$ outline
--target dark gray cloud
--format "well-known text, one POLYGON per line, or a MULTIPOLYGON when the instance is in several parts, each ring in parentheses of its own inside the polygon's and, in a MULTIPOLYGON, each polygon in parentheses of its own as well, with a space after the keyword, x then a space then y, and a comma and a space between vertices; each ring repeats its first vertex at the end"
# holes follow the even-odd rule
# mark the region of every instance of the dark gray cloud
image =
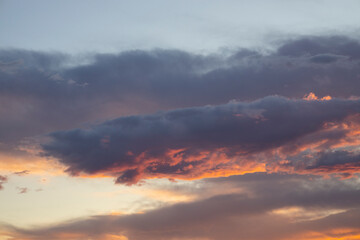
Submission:
POLYGON ((348 165, 352 167, 354 167, 359 166, 360 162, 360 154, 343 150, 337 150, 339 151, 325 152, 321 152, 318 157, 314 159, 314 163, 313 165, 308 167, 308 169, 320 168, 323 167, 325 168, 340 167, 343 165, 348 165))
POLYGON ((340 181, 335 179, 326 179, 293 175, 265 174, 246 174, 248 175, 226 178, 203 180, 210 183, 209 188, 222 189, 228 189, 228 183, 242 187, 242 193, 222 194, 188 203, 182 203, 151 210, 141 214, 135 214, 115 216, 104 215, 70 221, 43 228, 23 229, 8 227, 11 231, 11 235, 17 237, 16 239, 67 239, 66 236, 75 236, 79 239, 104 239, 107 234, 114 234, 125 235, 130 240, 136 240, 145 239, 149 240, 168 239, 208 239, 212 240, 229 239, 249 239, 254 240, 267 239, 271 240, 288 239, 312 239, 305 235, 310 232, 321 234, 335 234, 333 230, 345 228, 353 230, 350 234, 356 234, 360 229, 359 221, 360 217, 360 192, 355 180, 340 181), (290 209, 295 207, 300 211, 296 216, 277 213, 278 209, 290 209), (342 210, 342 212, 330 212, 335 210, 342 210))
POLYGON ((3 188, 3 184, 7 182, 8 178, 5 176, 0 175, 0 190, 4 189, 3 188))
POLYGON ((264 98, 253 102, 231 102, 224 105, 187 108, 157 113, 150 115, 141 115, 124 117, 105 122, 87 129, 76 129, 51 133, 52 142, 42 145, 46 155, 57 158, 68 167, 68 171, 74 175, 80 172, 91 173, 109 171, 115 174, 122 173, 116 182, 134 182, 149 175, 171 177, 191 175, 202 172, 212 172, 222 168, 231 167, 231 162, 224 161, 225 157, 239 162, 244 161, 260 161, 256 159, 251 159, 250 155, 285 146, 295 143, 293 148, 301 147, 314 141, 334 140, 343 135, 325 134, 323 132, 341 123, 350 117, 360 112, 360 101, 335 99, 327 101, 294 100, 286 98, 273 96, 264 98), (311 140, 305 138, 312 134, 311 140), (299 144, 301 138, 304 142, 299 144))
POLYGON ((346 178, 353 177, 353 174, 359 173, 360 165, 360 155, 358 151, 357 146, 348 146, 345 148, 333 148, 326 144, 325 145, 317 149, 319 151, 313 151, 309 150, 301 151, 296 154, 290 154, 287 158, 288 161, 278 164, 285 168, 293 169, 296 173, 329 174, 334 174, 340 177, 346 178))
POLYGON ((339 55, 323 54, 318 54, 320 55, 315 55, 311 57, 310 56, 310 61, 314 62, 315 63, 321 63, 326 64, 334 62, 339 60, 345 57, 339 55))
POLYGON ((357 40, 341 36, 333 37, 308 37, 285 42, 276 52, 266 55, 247 49, 242 49, 230 55, 219 54, 201 55, 172 50, 132 51, 115 54, 96 54, 89 57, 75 57, 57 53, 46 53, 22 50, 0 50, 0 140, 2 151, 17 148, 20 140, 29 137, 41 135, 53 131, 77 127, 82 124, 126 115, 150 113, 155 111, 212 104, 222 104, 234 99, 248 101, 275 94, 290 97, 300 98, 310 92, 314 92, 320 97, 327 95, 345 98, 359 94, 360 88, 360 71, 359 56, 360 48, 357 40))
POLYGON ((347 56, 351 58, 356 59, 360 57, 360 43, 356 40, 348 38, 344 36, 311 36, 313 37, 308 37, 289 41, 282 45, 278 50, 278 54, 280 55, 296 57, 303 56, 312 56, 320 54, 331 54, 347 56))

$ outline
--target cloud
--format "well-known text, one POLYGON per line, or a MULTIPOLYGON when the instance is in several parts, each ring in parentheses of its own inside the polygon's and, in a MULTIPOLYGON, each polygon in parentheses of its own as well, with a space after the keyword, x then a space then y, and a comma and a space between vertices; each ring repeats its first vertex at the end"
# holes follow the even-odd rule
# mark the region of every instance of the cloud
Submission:
POLYGON ((28 170, 24 170, 22 171, 14 172, 13 174, 20 176, 26 175, 30 173, 30 171, 28 170))
POLYGON ((4 189, 3 188, 3 184, 7 182, 8 178, 5 176, 0 175, 0 190, 4 189))
POLYGON ((249 174, 245 175, 227 178, 207 179, 205 186, 212 189, 221 189, 228 188, 229 184, 242 187, 242 191, 229 194, 220 194, 193 202, 176 204, 138 214, 112 216, 108 215, 103 215, 63 222, 51 226, 28 229, 23 229, 7 226, 8 235, 20 240, 37 239, 115 239, 120 236, 130 240, 193 239, 207 239, 211 240, 230 239, 244 239, 259 240, 265 238, 271 240, 294 239, 314 239, 314 235, 325 237, 329 239, 338 239, 341 234, 350 239, 359 235, 360 205, 359 206, 360 194, 355 180, 349 180, 341 181, 334 179, 311 178, 304 176, 271 174, 249 174))
MULTIPOLYGON (((255 155, 268 152, 282 148, 281 153, 293 152, 304 147, 311 150, 310 146, 328 140, 326 147, 339 143, 352 130, 350 125, 359 121, 358 119, 349 119, 360 112, 360 101, 339 99, 310 101, 290 99, 282 97, 272 96, 252 102, 232 102, 223 105, 187 108, 156 113, 151 115, 143 115, 123 117, 102 123, 87 129, 76 129, 51 133, 52 142, 42 145, 46 155, 57 158, 68 167, 67 171, 75 175, 82 172, 90 174, 101 172, 108 172, 118 176, 117 183, 134 183, 141 179, 154 177, 189 178, 203 177, 207 174, 238 174, 242 171, 264 171, 263 165, 272 163, 265 159, 261 160, 255 155), (349 130, 341 129, 348 122, 349 130)), ((266 158, 271 159, 270 154, 266 158)))
POLYGON ((97 54, 80 57, 51 52, 47 53, 22 50, 1 50, 0 65, 1 102, 0 113, 0 147, 2 151, 17 150, 23 139, 62 129, 70 129, 85 123, 113 118, 120 116, 150 113, 155 111, 212 104, 222 104, 234 99, 248 101, 271 95, 279 95, 299 98, 310 92, 314 92, 321 98, 326 95, 345 98, 358 95, 360 88, 359 81, 360 69, 359 61, 360 47, 358 40, 342 36, 318 37, 309 36, 304 38, 285 41, 275 52, 265 55, 250 49, 242 49, 226 55, 222 53, 203 55, 174 50, 130 51, 117 54, 97 54))
POLYGON ((360 156, 359 154, 355 154, 351 152, 347 151, 336 151, 332 152, 322 152, 319 156, 315 161, 315 164, 310 168, 319 167, 334 166, 344 164, 359 164, 360 160, 360 156))
POLYGON ((28 192, 28 188, 24 187, 18 187, 16 188, 20 191, 17 193, 21 194, 24 194, 28 192))
MULTIPOLYGON (((0 158, 4 165, 10 165, 8 159, 34 159, 38 149, 34 151, 32 146, 37 146, 44 141, 43 136, 51 132, 90 126, 95 123, 124 116, 132 116, 150 114, 154 112, 208 105, 219 105, 234 100, 247 102, 273 95, 280 95, 289 98, 301 98, 312 91, 320 99, 329 96, 336 98, 354 98, 360 91, 359 79, 360 73, 359 40, 341 36, 317 37, 309 36, 301 38, 285 41, 273 52, 265 54, 251 49, 240 49, 226 54, 221 52, 205 55, 175 50, 130 51, 113 54, 95 54, 83 56, 72 56, 55 52, 41 52, 21 50, 0 50, 0 154, 8 156, 0 158)), ((157 174, 175 172, 181 167, 180 178, 184 171, 196 172, 190 169, 213 169, 219 166, 203 166, 204 162, 194 160, 192 164, 182 162, 180 166, 157 166, 157 174)), ((219 151, 219 156, 206 154, 210 158, 224 159, 222 167, 217 170, 219 175, 235 174, 239 172, 228 167, 228 151, 219 151)), ((142 171, 131 169, 118 169, 125 175, 116 181, 120 182, 130 182, 126 179, 141 179, 142 171)), ((264 171, 265 165, 253 164, 253 161, 242 161, 239 167, 245 172, 264 171)), ((339 128, 335 131, 328 131, 322 134, 337 136, 348 134, 347 130, 339 128)), ((106 137, 101 142, 106 147, 106 137)), ((185 152, 193 157, 196 153, 185 152)), ((192 178, 199 177, 195 172, 192 178)), ((204 172, 207 177, 211 173, 204 172)), ((93 171, 85 168, 89 172, 93 171)))
POLYGON ((324 54, 318 54, 320 55, 315 55, 311 57, 310 56, 310 61, 315 63, 319 63, 326 64, 334 62, 339 60, 345 57, 340 55, 324 54))
MULTIPOLYGON (((106 175, 114 177, 117 184, 130 184, 153 178, 186 179, 203 179, 191 195, 195 201, 163 207, 142 213, 116 216, 105 215, 73 220, 44 227, 24 229, 10 226, 0 233, 18 240, 40 239, 111 239, 150 240, 173 239, 192 240, 245 239, 252 240, 267 239, 271 240, 360 238, 360 194, 357 180, 359 175, 360 111, 360 40, 342 36, 308 37, 284 41, 272 52, 264 53, 250 49, 241 49, 226 53, 221 52, 204 55, 175 50, 130 51, 111 54, 94 54, 85 56, 72 56, 60 53, 19 50, 0 50, 0 166, 10 172, 21 175, 45 169, 48 173, 55 163, 34 157, 38 151, 34 146, 42 144, 43 156, 58 159, 72 175, 106 175), (42 142, 47 133, 50 138, 50 142, 42 142)), ((0 190, 7 181, 7 176, 0 176, 0 190)), ((18 193, 26 193, 28 188, 19 186, 18 193)))
POLYGON ((294 166, 297 171, 301 172, 324 174, 334 174, 340 177, 345 178, 353 177, 353 174, 359 172, 360 166, 360 154, 358 151, 334 150, 328 150, 326 151, 322 151, 307 155, 308 156, 302 156, 294 161, 286 164, 285 165, 289 164, 294 166))
POLYGON ((344 36, 309 36, 309 37, 291 40, 284 43, 278 50, 279 55, 296 57, 303 56, 314 56, 320 54, 330 54, 347 56, 354 59, 358 59, 360 56, 360 45, 357 40, 348 38, 344 36))

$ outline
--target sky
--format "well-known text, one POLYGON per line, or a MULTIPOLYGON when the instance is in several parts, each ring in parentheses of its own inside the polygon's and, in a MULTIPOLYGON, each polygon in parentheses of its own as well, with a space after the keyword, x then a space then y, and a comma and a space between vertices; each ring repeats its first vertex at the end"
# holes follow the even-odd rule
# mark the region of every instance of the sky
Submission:
POLYGON ((0 0, 0 240, 239 240, 360 240, 360 85, 360 2, 356 0, 301 0, 182 1, 48 0, 0 0))

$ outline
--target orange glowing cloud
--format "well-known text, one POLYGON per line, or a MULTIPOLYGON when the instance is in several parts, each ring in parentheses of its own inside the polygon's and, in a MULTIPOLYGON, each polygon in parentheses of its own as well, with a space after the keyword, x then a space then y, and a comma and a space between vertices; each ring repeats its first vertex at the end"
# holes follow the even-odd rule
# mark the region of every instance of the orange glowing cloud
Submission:
MULTIPOLYGON (((236 156, 231 157, 226 154, 226 149, 219 149, 215 151, 203 151, 190 156, 185 156, 186 149, 169 149, 162 158, 146 158, 146 153, 143 153, 136 157, 136 162, 143 162, 142 166, 136 166, 136 170, 138 175, 133 183, 143 179, 165 178, 170 179, 191 180, 215 177, 225 177, 235 175, 240 175, 248 173, 262 172, 266 172, 266 164, 262 162, 252 161, 236 156), (168 171, 168 169, 163 169, 165 165, 170 169, 176 169, 174 170, 168 171)), ((78 176, 87 178, 108 177, 114 177, 119 172, 127 170, 127 167, 115 167, 110 169, 93 174, 78 173, 80 174, 78 176)))
POLYGON ((311 93, 305 95, 303 98, 305 100, 311 101, 318 100, 324 101, 327 100, 331 100, 332 98, 332 97, 328 95, 323 97, 320 100, 313 92, 309 92, 311 93))
POLYGON ((251 102, 232 102, 221 105, 181 109, 146 115, 123 117, 105 122, 88 129, 75 129, 51 133, 52 141, 42 145, 44 155, 58 160, 67 167, 66 171, 74 176, 91 177, 116 177, 116 183, 133 184, 145 179, 159 178, 180 179, 194 179, 235 175, 257 172, 270 172, 283 171, 288 172, 326 174, 333 172, 342 174, 359 171, 355 160, 343 162, 337 159, 339 166, 324 159, 318 159, 321 154, 330 152, 349 151, 349 148, 356 148, 360 142, 360 119, 359 115, 360 101, 348 99, 333 99, 329 96, 320 98, 311 92, 302 99, 293 99, 276 96, 268 97, 251 102))

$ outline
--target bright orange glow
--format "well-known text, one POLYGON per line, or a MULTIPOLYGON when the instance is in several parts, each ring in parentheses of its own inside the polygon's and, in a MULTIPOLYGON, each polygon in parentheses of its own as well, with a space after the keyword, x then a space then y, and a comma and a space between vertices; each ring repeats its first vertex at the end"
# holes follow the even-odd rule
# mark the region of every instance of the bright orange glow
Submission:
MULTIPOLYGON (((135 162, 143 163, 136 166, 136 167, 140 174, 139 179, 151 179, 162 178, 188 180, 192 180, 215 177, 225 177, 235 175, 242 175, 247 173, 266 172, 266 163, 262 163, 245 159, 239 159, 239 157, 229 157, 224 153, 226 149, 220 149, 213 151, 203 151, 189 157, 184 154, 185 149, 169 149, 162 158, 146 158, 146 152, 141 154, 136 158, 135 162), (174 172, 156 172, 158 165, 163 165, 175 166, 182 161, 190 163, 174 172), (148 168, 152 168, 152 172, 148 172, 148 168), (201 165, 196 163, 201 162, 201 165)), ((116 166, 109 169, 93 174, 79 173, 77 176, 85 178, 100 178, 117 177, 119 173, 131 169, 131 166, 124 166, 118 167, 116 166)))
MULTIPOLYGON (((347 228, 345 229, 339 228, 335 229, 332 229, 328 231, 322 233, 318 232, 309 232, 297 235, 296 237, 290 239, 296 240, 300 239, 309 240, 359 240, 360 238, 360 231, 359 229, 355 229, 347 228)), ((288 238, 286 238, 286 240, 291 240, 288 238)))
POLYGON ((128 240, 128 238, 124 236, 120 235, 108 234, 105 236, 104 236, 103 240, 128 240))
POLYGON ((321 97, 321 100, 331 100, 332 98, 332 97, 328 95, 326 97, 325 95, 322 99, 321 97))
POLYGON ((331 100, 332 98, 332 97, 328 95, 323 97, 320 100, 313 92, 309 92, 311 93, 305 95, 303 98, 305 100, 311 101, 318 100, 326 101, 327 100, 331 100))
POLYGON ((304 96, 303 99, 306 100, 310 101, 313 100, 318 100, 318 97, 312 92, 310 92, 310 93, 304 96))
MULTIPOLYGON (((231 158, 224 153, 224 149, 219 149, 213 152, 205 151, 193 156, 187 158, 185 162, 193 162, 195 163, 203 159, 207 160, 198 165, 191 165, 191 164, 183 169, 184 172, 179 171, 174 173, 157 173, 154 175, 145 173, 146 178, 173 178, 185 180, 192 180, 204 178, 217 177, 225 177, 235 175, 240 175, 248 173, 261 172, 266 172, 265 163, 260 163, 253 161, 248 161, 245 159, 241 160, 235 157, 231 158)), ((170 154, 166 154, 168 158, 172 159, 170 154)), ((177 162, 180 160, 176 159, 175 161, 177 162)), ((173 150, 168 152, 174 152, 173 150)), ((155 158, 154 161, 158 161, 155 158)))
POLYGON ((32 174, 47 175, 64 175, 64 171, 66 168, 55 160, 47 159, 35 156, 17 156, 0 153, 0 167, 1 171, 8 172, 19 172, 27 170, 32 174))
MULTIPOLYGON (((82 233, 66 232, 60 232, 58 233, 52 233, 49 239, 62 240, 77 240, 81 239, 102 240, 128 240, 128 238, 122 234, 104 234, 100 235, 97 237, 91 237, 86 234, 82 233)), ((4 232, 0 232, 1 236, 0 235, 0 240, 34 240, 39 239, 38 236, 34 235, 30 235, 26 236, 21 234, 17 234, 4 232)))

